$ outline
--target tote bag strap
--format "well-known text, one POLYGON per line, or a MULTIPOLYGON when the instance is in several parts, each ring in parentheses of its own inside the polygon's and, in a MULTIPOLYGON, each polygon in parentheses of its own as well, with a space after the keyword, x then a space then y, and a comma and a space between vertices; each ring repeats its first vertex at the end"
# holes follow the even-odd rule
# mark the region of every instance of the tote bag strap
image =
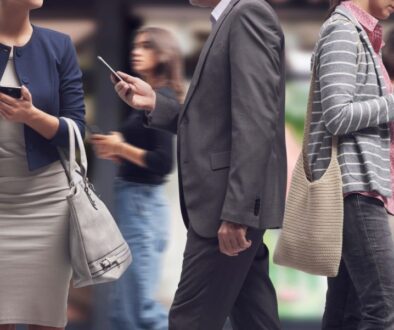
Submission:
POLYGON ((69 145, 68 164, 65 168, 70 179, 72 185, 73 183, 73 177, 72 173, 79 168, 81 171, 82 177, 86 183, 87 177, 87 172, 88 166, 86 152, 81 134, 79 128, 73 120, 68 118, 62 117, 67 124, 69 136, 69 145), (80 163, 79 165, 76 159, 76 146, 78 147, 80 154, 80 163))
MULTIPOLYGON (((310 127, 312 119, 313 102, 313 98, 317 84, 316 82, 317 74, 317 66, 316 61, 317 60, 313 59, 312 70, 312 78, 311 80, 308 101, 306 119, 304 129, 304 133, 302 151, 303 156, 304 170, 307 177, 310 182, 312 182, 312 176, 311 169, 309 165, 308 154, 308 149, 310 134, 310 127)), ((331 158, 337 158, 337 154, 338 136, 332 136, 332 141, 331 158)))

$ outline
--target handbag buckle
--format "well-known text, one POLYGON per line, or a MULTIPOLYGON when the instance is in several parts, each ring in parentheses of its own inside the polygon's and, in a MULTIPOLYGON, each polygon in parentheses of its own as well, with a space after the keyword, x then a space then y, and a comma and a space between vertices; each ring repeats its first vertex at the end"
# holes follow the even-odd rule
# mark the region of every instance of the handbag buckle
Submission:
POLYGON ((102 266, 103 270, 105 270, 111 267, 112 265, 111 261, 107 259, 105 259, 99 264, 102 266))

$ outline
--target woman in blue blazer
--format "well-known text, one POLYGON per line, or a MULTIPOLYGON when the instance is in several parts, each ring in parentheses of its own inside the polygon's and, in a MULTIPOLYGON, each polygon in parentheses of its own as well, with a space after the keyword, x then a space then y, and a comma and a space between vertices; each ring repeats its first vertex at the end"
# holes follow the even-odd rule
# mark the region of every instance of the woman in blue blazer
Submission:
POLYGON ((77 61, 75 50, 69 37, 63 34, 31 25, 29 17, 30 10, 42 7, 43 0, 0 0, 0 86, 17 87, 22 86, 22 97, 18 99, 0 93, 0 265, 0 330, 15 329, 15 324, 28 324, 30 329, 38 330, 63 329, 66 324, 66 308, 71 269, 68 251, 68 227, 69 213, 66 197, 68 193, 68 181, 58 155, 57 147, 67 146, 68 136, 66 125, 62 117, 74 119, 83 134, 84 120, 84 109, 82 77, 77 61))

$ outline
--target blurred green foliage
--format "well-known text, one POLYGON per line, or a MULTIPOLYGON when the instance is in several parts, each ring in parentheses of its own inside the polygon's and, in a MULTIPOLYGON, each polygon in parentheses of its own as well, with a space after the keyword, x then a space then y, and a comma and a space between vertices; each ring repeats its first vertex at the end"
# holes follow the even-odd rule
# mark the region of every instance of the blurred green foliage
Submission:
POLYGON ((308 99, 309 88, 310 84, 309 81, 298 81, 294 80, 287 83, 286 86, 286 124, 291 127, 292 130, 295 134, 296 138, 302 141, 305 117, 306 115, 308 99))

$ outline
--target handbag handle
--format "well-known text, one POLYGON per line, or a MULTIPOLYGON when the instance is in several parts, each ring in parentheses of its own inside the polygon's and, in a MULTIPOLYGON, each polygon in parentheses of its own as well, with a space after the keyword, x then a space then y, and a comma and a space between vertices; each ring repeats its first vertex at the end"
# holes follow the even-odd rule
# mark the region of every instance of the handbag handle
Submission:
MULTIPOLYGON (((304 128, 303 149, 302 148, 304 167, 305 173, 310 182, 312 182, 312 175, 308 159, 308 149, 310 130, 310 126, 312 118, 313 98, 314 93, 316 86, 317 69, 316 58, 316 52, 315 52, 312 59, 312 77, 309 94, 306 120, 304 128)), ((332 143, 331 158, 337 157, 338 151, 338 145, 339 137, 332 135, 332 143)), ((360 38, 359 37, 357 47, 359 52, 363 52, 363 46, 360 38)), ((357 66, 361 65, 360 64, 361 58, 357 55, 357 66)), ((348 22, 348 20, 342 20, 344 23, 348 22)))
POLYGON ((66 123, 68 128, 69 138, 69 166, 65 169, 70 173, 68 173, 71 180, 71 185, 73 182, 72 175, 73 171, 79 167, 81 169, 81 173, 85 183, 87 179, 87 172, 88 166, 86 152, 81 134, 79 129, 77 125, 73 120, 69 118, 61 117, 66 123), (79 165, 76 159, 76 145, 80 152, 80 163, 79 165))
MULTIPOLYGON (((304 133, 302 151, 303 156, 304 170, 307 177, 311 183, 313 178, 310 166, 309 167, 308 152, 309 139, 310 131, 310 127, 312 118, 313 102, 313 97, 316 87, 317 67, 316 62, 314 57, 312 63, 312 79, 311 79, 309 95, 308 100, 306 120, 304 128, 304 133)), ((331 158, 336 158, 337 156, 338 136, 332 136, 332 141, 331 158)))

